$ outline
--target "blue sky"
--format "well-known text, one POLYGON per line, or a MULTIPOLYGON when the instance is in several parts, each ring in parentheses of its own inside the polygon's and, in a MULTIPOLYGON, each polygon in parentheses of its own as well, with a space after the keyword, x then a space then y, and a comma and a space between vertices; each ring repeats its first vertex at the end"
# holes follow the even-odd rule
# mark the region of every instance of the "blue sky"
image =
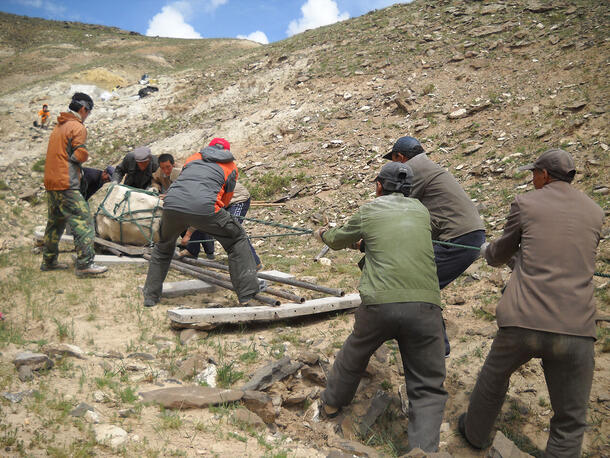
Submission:
POLYGON ((104 0, 100 1, 78 0, 0 0, 0 11, 16 14, 55 20, 67 20, 112 26, 149 35, 171 36, 181 38, 249 38, 263 43, 281 40, 309 28, 314 28, 364 14, 369 11, 386 7, 396 3, 407 3, 412 0, 183 0, 104 0))

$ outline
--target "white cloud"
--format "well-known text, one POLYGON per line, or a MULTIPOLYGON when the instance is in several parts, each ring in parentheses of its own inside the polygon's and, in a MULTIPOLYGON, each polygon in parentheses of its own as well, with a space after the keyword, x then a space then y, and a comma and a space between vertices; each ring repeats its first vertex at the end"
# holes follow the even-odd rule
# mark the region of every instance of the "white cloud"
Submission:
MULTIPOLYGON (((156 14, 149 22, 148 28, 146 32, 146 36, 158 36, 176 38, 203 38, 189 23, 188 25, 183 14, 178 8, 184 11, 182 5, 177 7, 172 4, 162 8, 161 12, 156 14)), ((178 3, 188 3, 186 2, 175 2, 178 3)))
POLYGON ((44 10, 52 14, 57 15, 66 11, 66 7, 62 5, 59 5, 54 2, 46 0, 13 0, 17 3, 25 6, 44 10))
POLYGON ((246 36, 244 35, 237 35, 237 38, 241 39, 245 39, 257 42, 263 44, 268 44, 269 42, 268 38, 264 32, 260 31, 255 31, 246 36))
MULTIPOLYGON (((188 22, 194 15, 196 11, 203 11, 206 13, 212 13, 219 7, 227 3, 230 0, 179 0, 168 3, 149 22, 149 26, 146 32, 147 36, 159 36, 177 38, 203 38, 188 22)), ((22 1, 43 1, 41 0, 19 0, 22 1)))
POLYGON ((286 32, 290 36, 300 33, 308 29, 312 29, 344 20, 349 19, 349 13, 346 12, 340 13, 337 4, 334 0, 308 0, 301 8, 302 16, 297 20, 291 21, 286 32))
POLYGON ((227 0, 207 0, 203 2, 203 8, 204 10, 209 12, 213 11, 220 6, 224 5, 229 1, 227 0))

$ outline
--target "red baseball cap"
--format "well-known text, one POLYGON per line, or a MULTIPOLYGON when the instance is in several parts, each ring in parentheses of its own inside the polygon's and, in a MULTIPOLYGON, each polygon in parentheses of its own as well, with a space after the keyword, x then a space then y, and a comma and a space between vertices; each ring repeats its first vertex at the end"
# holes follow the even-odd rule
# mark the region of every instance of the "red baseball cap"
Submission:
POLYGON ((215 138, 210 141, 209 146, 214 146, 219 144, 222 145, 223 149, 228 150, 230 150, 230 144, 226 139, 222 138, 215 138))

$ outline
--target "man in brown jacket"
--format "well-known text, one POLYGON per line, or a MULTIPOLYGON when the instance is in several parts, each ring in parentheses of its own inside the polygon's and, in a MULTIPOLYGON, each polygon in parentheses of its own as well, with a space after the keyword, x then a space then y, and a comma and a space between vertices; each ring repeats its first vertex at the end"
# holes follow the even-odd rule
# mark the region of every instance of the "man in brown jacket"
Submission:
POLYGON ((485 447, 495 420, 501 409, 512 373, 532 358, 541 358, 553 412, 545 456, 560 457, 579 457, 586 424, 586 409, 591 387, 594 366, 595 314, 593 275, 595 267, 595 257, 603 222, 603 210, 586 195, 571 186, 575 171, 573 160, 567 151, 552 149, 542 154, 535 162, 521 168, 533 171, 534 191, 516 197, 512 204, 503 235, 492 243, 481 248, 481 253, 491 266, 501 266, 513 258, 515 262, 513 272, 497 308, 497 321, 499 329, 472 393, 467 413, 460 417, 458 426, 462 435, 476 448, 485 447))
MULTIPOLYGON (((419 141, 413 137, 405 136, 398 139, 389 153, 383 157, 396 162, 407 163, 414 172, 413 187, 410 197, 420 200, 430 213, 432 228, 432 239, 455 244, 480 247, 485 241, 485 227, 473 202, 450 172, 429 159, 419 141)), ((440 289, 443 289, 463 273, 479 257, 476 250, 441 244, 434 244, 434 252, 440 289)), ((449 341, 445 333, 445 355, 449 356, 450 351, 449 341)))
POLYGON ((179 176, 181 168, 175 167, 175 162, 174 158, 171 154, 165 153, 158 157, 159 168, 153 172, 152 177, 151 188, 157 191, 161 196, 163 198, 170 186, 179 176))
POLYGON ((74 242, 77 254, 76 269, 76 276, 98 275, 106 271, 107 267, 93 264, 95 254, 93 245, 95 234, 92 217, 87 203, 80 192, 80 187, 82 176, 82 165, 88 158, 88 152, 85 146, 87 135, 87 131, 83 124, 93 108, 93 100, 86 93, 74 93, 68 111, 60 113, 55 127, 50 136, 46 156, 44 180, 48 203, 48 220, 44 236, 42 271, 48 271, 68 268, 67 264, 58 263, 58 244, 67 223, 74 237, 74 242))

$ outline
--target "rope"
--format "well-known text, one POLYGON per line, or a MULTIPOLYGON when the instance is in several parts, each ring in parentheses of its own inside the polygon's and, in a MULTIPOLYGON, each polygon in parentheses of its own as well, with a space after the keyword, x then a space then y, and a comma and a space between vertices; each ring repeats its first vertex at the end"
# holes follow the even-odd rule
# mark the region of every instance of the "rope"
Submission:
POLYGON ((312 234, 313 232, 312 230, 304 228, 290 226, 279 223, 277 223, 246 217, 239 217, 239 219, 243 219, 249 221, 251 221, 266 225, 288 229, 296 231, 303 233, 298 235, 312 234))
MULTIPOLYGON (((147 240, 151 243, 153 242, 153 224, 156 216, 155 214, 160 207, 158 204, 150 210, 131 210, 129 196, 133 190, 149 195, 159 197, 156 193, 123 185, 125 187, 129 188, 122 201, 116 204, 114 212, 127 200, 127 213, 130 218, 124 218, 125 212, 117 217, 111 214, 105 209, 104 204, 110 193, 112 186, 108 191, 104 199, 98 208, 96 215, 101 211, 104 215, 113 219, 119 222, 121 231, 120 237, 123 243, 122 228, 122 222, 133 223, 147 240), (144 231, 138 221, 148 219, 148 233, 144 231), (150 212, 152 216, 136 217, 132 216, 140 212, 150 212)), ((266 235, 256 235, 247 237, 250 239, 259 239, 294 236, 299 236, 313 234, 312 230, 254 218, 244 217, 239 217, 240 220, 250 221, 265 225, 286 229, 293 231, 285 233, 266 235)), ((432 240, 433 244, 480 251, 480 247, 460 244, 436 240, 432 240)), ((202 240, 190 240, 186 243, 200 243, 214 241, 214 238, 202 240)), ((603 278, 610 278, 610 274, 598 272, 594 272, 594 275, 603 278)))
POLYGON ((123 223, 129 223, 135 225, 138 230, 151 245, 153 241, 153 227, 155 218, 161 218, 156 214, 161 207, 159 204, 160 198, 156 193, 124 185, 121 185, 127 189, 122 200, 116 203, 113 210, 113 214, 108 211, 104 205, 115 185, 116 184, 112 184, 98 208, 95 216, 101 213, 105 216, 119 223, 120 235, 119 233, 120 242, 123 243, 123 223), (149 209, 132 210, 130 196, 133 191, 151 196, 157 197, 157 202, 153 208, 149 209), (124 211, 120 215, 116 215, 118 210, 124 211), (140 224, 141 221, 147 221, 147 224, 140 224), (148 214, 143 216, 137 214, 148 214))

